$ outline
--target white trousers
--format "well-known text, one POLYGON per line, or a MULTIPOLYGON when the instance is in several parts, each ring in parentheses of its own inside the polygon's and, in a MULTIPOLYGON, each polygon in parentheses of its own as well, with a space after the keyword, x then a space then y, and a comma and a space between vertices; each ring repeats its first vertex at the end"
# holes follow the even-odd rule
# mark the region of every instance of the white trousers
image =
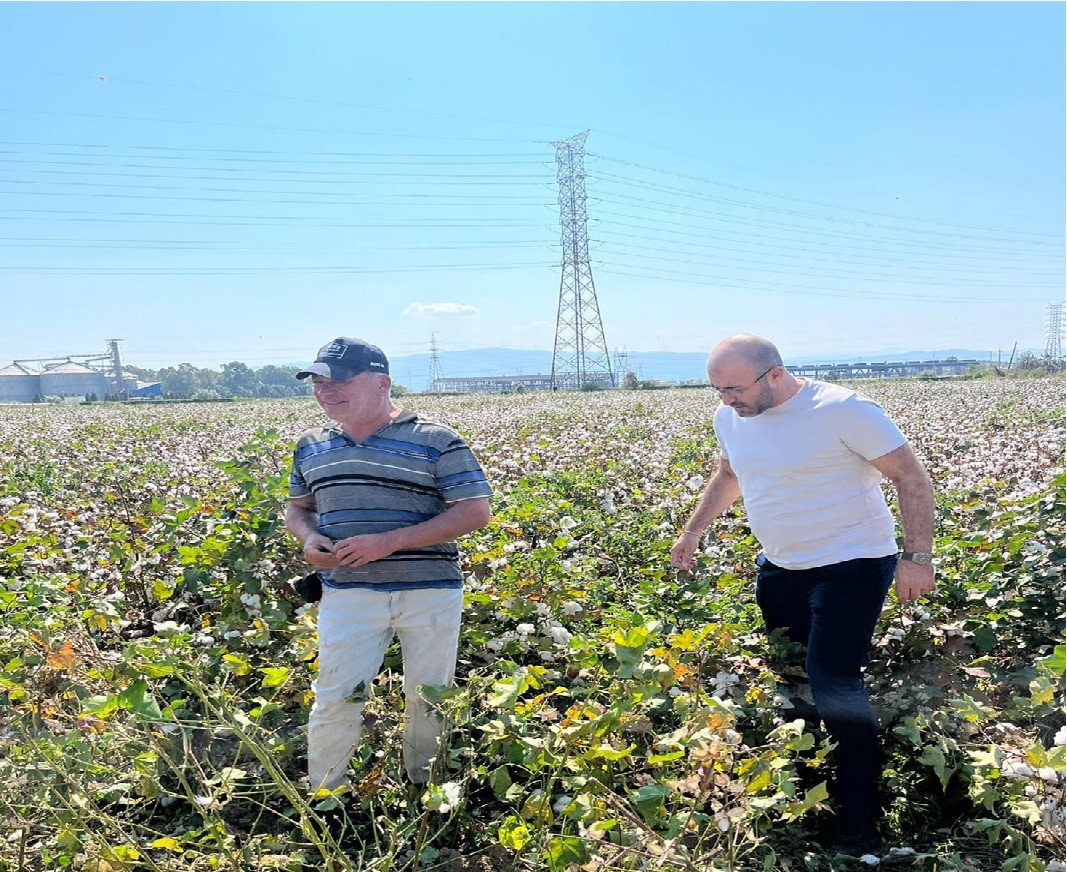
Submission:
POLYGON ((389 592, 366 589, 337 589, 324 586, 318 617, 319 647, 319 674, 314 684, 315 699, 308 721, 308 765, 310 789, 333 789, 346 783, 346 774, 351 756, 360 739, 364 703, 394 635, 400 639, 403 660, 405 707, 403 758, 408 777, 414 784, 427 782, 437 751, 443 724, 416 690, 421 685, 450 685, 454 677, 463 595, 462 589, 421 589, 389 592))

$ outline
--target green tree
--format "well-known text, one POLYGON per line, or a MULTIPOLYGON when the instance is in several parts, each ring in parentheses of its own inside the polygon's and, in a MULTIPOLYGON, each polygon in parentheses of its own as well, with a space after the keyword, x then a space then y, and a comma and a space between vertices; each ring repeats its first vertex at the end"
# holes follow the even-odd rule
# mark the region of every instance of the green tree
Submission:
POLYGON ((271 365, 266 365, 255 371, 255 376, 257 383, 255 391, 256 396, 273 397, 280 397, 304 395, 309 391, 308 383, 295 378, 296 373, 300 371, 297 367, 287 367, 271 365))
POLYGON ((200 371, 190 363, 181 363, 174 367, 168 367, 159 371, 159 378, 164 395, 173 398, 190 398, 202 385, 200 371))
POLYGON ((255 374, 244 362, 234 361, 223 364, 218 386, 218 391, 221 396, 240 397, 254 397, 257 384, 257 379, 255 374))

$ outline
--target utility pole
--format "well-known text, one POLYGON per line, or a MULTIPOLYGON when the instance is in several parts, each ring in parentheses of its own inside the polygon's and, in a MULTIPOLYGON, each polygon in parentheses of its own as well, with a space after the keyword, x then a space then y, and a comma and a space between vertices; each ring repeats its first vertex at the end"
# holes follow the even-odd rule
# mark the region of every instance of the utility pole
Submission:
POLYGON ((556 149, 562 252, 561 278, 551 378, 552 391, 562 388, 576 389, 588 384, 603 387, 613 387, 614 379, 596 295, 589 255, 584 162, 587 131, 567 140, 551 143, 556 149))

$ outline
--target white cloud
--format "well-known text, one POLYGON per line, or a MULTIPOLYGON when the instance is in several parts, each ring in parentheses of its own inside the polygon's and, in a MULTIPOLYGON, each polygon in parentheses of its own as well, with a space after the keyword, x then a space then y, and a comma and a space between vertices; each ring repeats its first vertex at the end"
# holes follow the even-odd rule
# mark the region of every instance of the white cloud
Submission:
POLYGON ((402 313, 402 317, 414 317, 421 318, 438 315, 476 316, 482 314, 479 309, 469 305, 451 302, 446 302, 426 304, 415 302, 408 306, 402 313))

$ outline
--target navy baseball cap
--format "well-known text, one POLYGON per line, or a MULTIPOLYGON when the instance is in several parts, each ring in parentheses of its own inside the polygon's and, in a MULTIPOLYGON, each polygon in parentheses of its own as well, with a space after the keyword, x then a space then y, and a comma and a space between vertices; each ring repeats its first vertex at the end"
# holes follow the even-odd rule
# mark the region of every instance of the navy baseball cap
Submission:
POLYGON ((388 375, 389 369, 388 360, 380 348, 357 338, 339 337, 321 348, 318 353, 315 362, 296 374, 296 378, 303 379, 313 375, 319 375, 338 381, 350 379, 364 372, 375 372, 388 375))

